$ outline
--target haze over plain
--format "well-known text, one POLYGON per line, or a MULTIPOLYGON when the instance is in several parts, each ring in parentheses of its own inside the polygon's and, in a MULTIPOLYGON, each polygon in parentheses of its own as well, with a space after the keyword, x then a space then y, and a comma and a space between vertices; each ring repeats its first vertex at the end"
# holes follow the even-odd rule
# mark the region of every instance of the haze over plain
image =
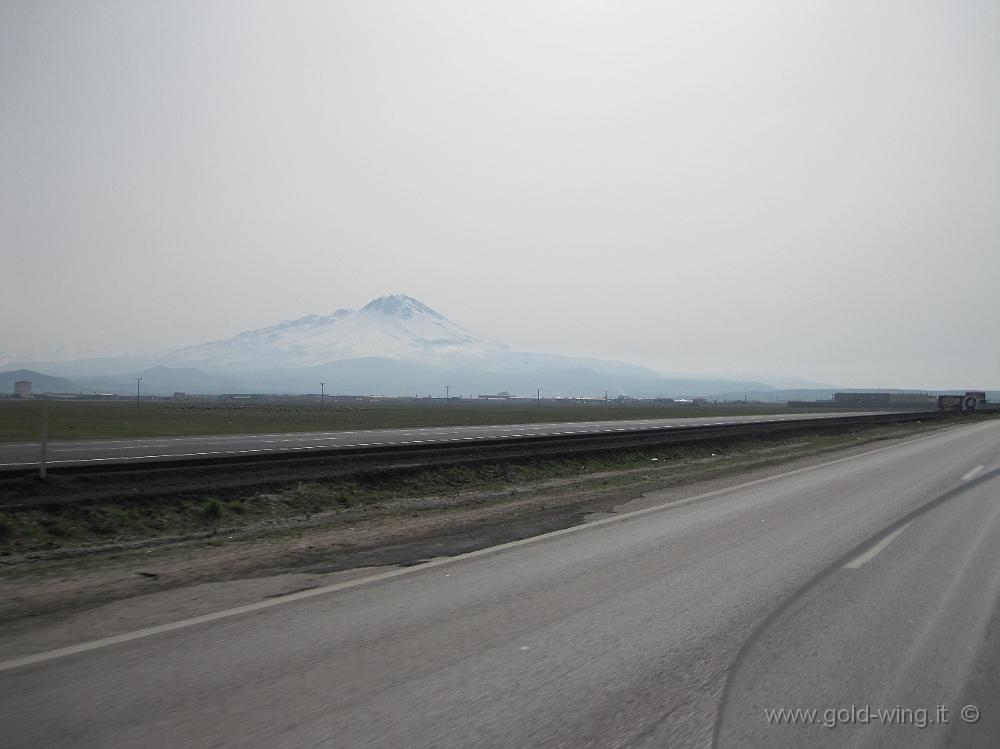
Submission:
POLYGON ((154 351, 214 340, 311 313, 328 314, 394 291, 415 296, 476 333, 524 350, 625 360, 667 373, 762 377, 773 372, 849 387, 998 387, 1000 352, 996 338, 1000 185, 1000 9, 993 3, 748 4, 460 3, 27 3, 0 5, 0 233, 5 271, 0 278, 0 347, 6 359, 154 351))

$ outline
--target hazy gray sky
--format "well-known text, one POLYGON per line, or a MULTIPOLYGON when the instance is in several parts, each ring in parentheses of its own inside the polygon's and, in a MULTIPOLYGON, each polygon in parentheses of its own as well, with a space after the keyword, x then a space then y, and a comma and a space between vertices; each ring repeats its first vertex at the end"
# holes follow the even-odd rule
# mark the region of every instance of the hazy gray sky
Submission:
POLYGON ((0 351, 34 355, 53 350, 144 351, 223 337, 311 312, 328 313, 394 291, 415 296, 461 325, 523 349, 624 359, 670 372, 783 373, 846 386, 1000 387, 1000 4, 992 0, 687 3, 649 2, 335 2, 0 0, 0 351))

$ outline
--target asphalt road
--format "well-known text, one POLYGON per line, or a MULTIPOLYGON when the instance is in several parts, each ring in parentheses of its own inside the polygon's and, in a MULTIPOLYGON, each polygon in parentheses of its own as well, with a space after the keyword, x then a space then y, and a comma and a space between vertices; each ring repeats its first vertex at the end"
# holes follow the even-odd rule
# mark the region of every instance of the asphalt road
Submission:
POLYGON ((717 717, 719 746, 996 746, 1000 705, 997 637, 1000 584, 1000 420, 944 430, 756 481, 480 552, 279 598, 201 619, 26 660, 0 663, 0 744, 11 747, 476 747, 678 747, 711 745, 717 717), (769 726, 764 708, 845 709, 867 705, 871 708, 946 706, 952 722, 929 725, 769 726), (982 712, 977 723, 962 722, 959 709, 971 702, 982 712))
MULTIPOLYGON (((806 414, 688 418, 509 425, 499 426, 465 426, 330 432, 288 433, 110 440, 64 441, 49 442, 47 464, 52 465, 81 465, 106 463, 151 462, 183 458, 195 459, 243 455, 360 448, 400 445, 429 445, 500 439, 581 434, 609 434, 652 429, 674 429, 682 427, 763 423, 818 418, 834 419, 865 414, 820 413, 806 414)), ((38 442, 0 444, 0 470, 38 466, 40 459, 40 446, 38 442)))

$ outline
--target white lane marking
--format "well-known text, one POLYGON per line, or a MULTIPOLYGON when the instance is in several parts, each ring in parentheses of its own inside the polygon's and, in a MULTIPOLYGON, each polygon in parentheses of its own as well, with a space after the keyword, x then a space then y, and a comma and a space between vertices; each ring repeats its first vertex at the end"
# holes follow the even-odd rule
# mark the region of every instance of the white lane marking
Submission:
POLYGON ((977 475, 984 469, 984 465, 979 465, 969 471, 961 477, 961 480, 965 481, 969 480, 973 478, 977 475))
MULTIPOLYGON (((284 437, 280 443, 298 443, 308 440, 336 440, 345 435, 357 434, 374 436, 384 434, 411 435, 417 433, 425 434, 430 429, 401 431, 389 429, 339 432, 299 433, 270 433, 254 435, 213 435, 207 436, 168 438, 168 442, 180 442, 184 444, 196 441, 213 441, 217 443, 263 437, 284 437)), ((229 455, 266 451, 257 449, 224 449, 207 451, 99 457, 49 461, 52 465, 65 463, 80 465, 95 462, 117 461, 123 463, 142 460, 220 455, 229 455)), ((614 431, 605 427, 621 422, 573 422, 571 431, 551 432, 537 436, 555 436, 588 433, 588 428, 596 434, 614 431)), ((107 444, 126 444, 130 447, 113 449, 148 449, 162 446, 166 443, 148 439, 131 441, 126 440, 88 441, 76 450, 92 450, 88 445, 107 444)), ((746 417, 737 423, 752 424, 770 422, 790 421, 818 416, 825 418, 839 418, 840 414, 805 414, 773 419, 757 420, 753 417, 746 417)), ((716 423, 663 424, 648 419, 655 429, 710 426, 716 423)), ((38 466, 38 460, 0 463, 0 468, 17 468, 38 466)), ((384 441, 353 446, 364 446, 409 444, 405 442, 384 441)), ((304 447, 279 448, 275 453, 306 449, 318 449, 319 445, 304 447)), ((54 452, 68 451, 59 449, 78 443, 56 442, 53 447, 54 452)), ((529 426, 533 428, 569 427, 567 423, 529 426)), ((488 430, 497 428, 493 426, 459 427, 463 430, 488 430)), ((0 443, 0 449, 21 446, 0 443)), ((508 425, 506 428, 524 428, 530 425, 508 425)), ((472 439, 492 438, 487 435, 472 439)), ((499 439, 510 436, 499 434, 499 439)), ((35 446, 34 442, 23 446, 35 446)))
MULTIPOLYGON (((46 462, 50 465, 68 463, 72 464, 129 460, 148 460, 166 458, 176 458, 221 455, 233 455, 262 452, 267 452, 277 454, 284 452, 326 448, 326 445, 306 445, 285 447, 275 450, 267 450, 263 448, 249 448, 234 450, 227 450, 181 453, 170 453, 146 455, 62 460, 53 460, 46 462)), ((19 463, 0 463, 0 467, 10 467, 37 466, 38 462, 23 462, 19 463)), ((398 443, 392 442, 385 443, 370 443, 372 445, 410 444, 405 442, 398 443)), ((350 447, 370 446, 368 442, 355 445, 344 445, 350 447)))
MULTIPOLYGON (((760 478, 697 495, 543 534, 454 556, 435 559, 421 564, 396 569, 328 586, 306 590, 205 615, 165 624, 0 662, 0 672, 32 664, 39 663, 219 620, 300 600, 328 594, 371 583, 484 556, 566 535, 574 534, 597 527, 627 520, 794 476, 937 438, 941 434, 932 434, 822 463, 760 478)), ((904 525, 893 537, 903 530, 904 525)))
MULTIPOLYGON (((299 440, 320 439, 334 439, 344 435, 379 435, 385 433, 414 433, 413 431, 401 432, 396 428, 380 428, 382 429, 312 432, 292 432, 180 436, 176 437, 155 437, 128 439, 80 440, 52 440, 51 444, 61 446, 78 446, 83 447, 94 445, 126 444, 140 449, 152 441, 163 440, 186 443, 202 441, 218 442, 239 441, 249 438, 276 438, 292 436, 299 440)), ((569 422, 578 427, 597 426, 616 423, 641 424, 658 424, 665 420, 649 419, 601 422, 569 422)), ((831 419, 842 418, 844 414, 805 413, 785 416, 771 421, 823 418, 831 419)), ((563 426, 568 422, 512 425, 495 425, 530 429, 553 428, 563 426)), ((1 448, 37 448, 38 442, 15 443, 0 443, 1 448)), ((741 420, 733 423, 758 423, 757 416, 735 417, 741 420)), ((457 426, 457 430, 486 429, 494 428, 488 424, 483 426, 457 426)), ((861 412, 850 416, 880 415, 887 412, 861 412)), ((686 421, 697 417, 673 417, 668 421, 686 421)), ((435 429, 435 427, 425 427, 417 430, 435 429)))
MULTIPOLYGON (((126 446, 122 447, 93 447, 71 448, 55 448, 50 451, 54 453, 95 451, 99 450, 103 452, 133 450, 137 448, 131 446, 126 446)), ((172 445, 166 444, 151 444, 141 446, 144 448, 168 448, 172 445)))
POLYGON ((845 564, 844 567, 848 569, 858 569, 876 557, 882 551, 887 547, 901 534, 905 531, 912 521, 910 521, 891 533, 867 551, 845 564))
MULTIPOLYGON (((293 432, 207 435, 193 435, 174 437, 156 437, 116 440, 52 440, 50 444, 63 447, 71 446, 75 449, 89 449, 93 446, 118 444, 137 449, 154 446, 159 442, 183 444, 208 441, 218 443, 232 441, 242 441, 248 438, 285 437, 292 435, 298 440, 319 439, 337 439, 342 435, 356 434, 352 431, 334 432, 293 432)), ((38 448, 38 442, 28 443, 0 443, 1 448, 38 448)), ((370 430, 370 434, 388 430, 370 430)))
MULTIPOLYGON (((217 451, 213 452, 174 453, 158 455, 130 456, 125 459, 136 460, 141 460, 172 457, 186 457, 225 454, 233 454, 240 451, 217 451)), ((56 460, 48 461, 48 464, 95 462, 104 462, 109 461, 120 460, 123 458, 111 457, 106 458, 93 458, 82 460, 56 460)), ((38 462, 27 462, 23 463, 8 463, 0 464, 0 467, 36 466, 38 462)))

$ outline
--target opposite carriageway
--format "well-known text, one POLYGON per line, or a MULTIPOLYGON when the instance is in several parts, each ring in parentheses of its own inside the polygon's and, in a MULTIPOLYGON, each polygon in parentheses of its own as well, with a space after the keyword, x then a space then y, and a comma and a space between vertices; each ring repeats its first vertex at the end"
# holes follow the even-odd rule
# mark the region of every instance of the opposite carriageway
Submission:
POLYGON ((291 483, 359 478, 376 472, 421 470, 429 467, 504 461, 522 461, 655 448, 665 445, 828 430, 949 417, 936 412, 870 412, 843 414, 809 414, 481 426, 438 427, 335 432, 292 433, 121 440, 60 441, 48 443, 46 480, 39 480, 39 443, 0 444, 0 507, 11 508, 119 498, 150 499, 208 495, 226 497, 285 487, 291 483))
MULTIPOLYGON (((545 446, 594 444, 622 444, 649 439, 674 441, 696 439, 706 436, 732 436, 782 430, 909 421, 938 416, 937 412, 870 412, 845 414, 815 413, 782 415, 713 417, 485 426, 465 426, 318 432, 49 442, 46 453, 48 467, 77 473, 82 470, 111 469, 127 466, 134 469, 145 464, 180 465, 295 458, 304 456, 362 455, 494 447, 512 444, 545 446)), ((41 463, 41 450, 38 442, 0 444, 0 473, 34 472, 41 463)))

